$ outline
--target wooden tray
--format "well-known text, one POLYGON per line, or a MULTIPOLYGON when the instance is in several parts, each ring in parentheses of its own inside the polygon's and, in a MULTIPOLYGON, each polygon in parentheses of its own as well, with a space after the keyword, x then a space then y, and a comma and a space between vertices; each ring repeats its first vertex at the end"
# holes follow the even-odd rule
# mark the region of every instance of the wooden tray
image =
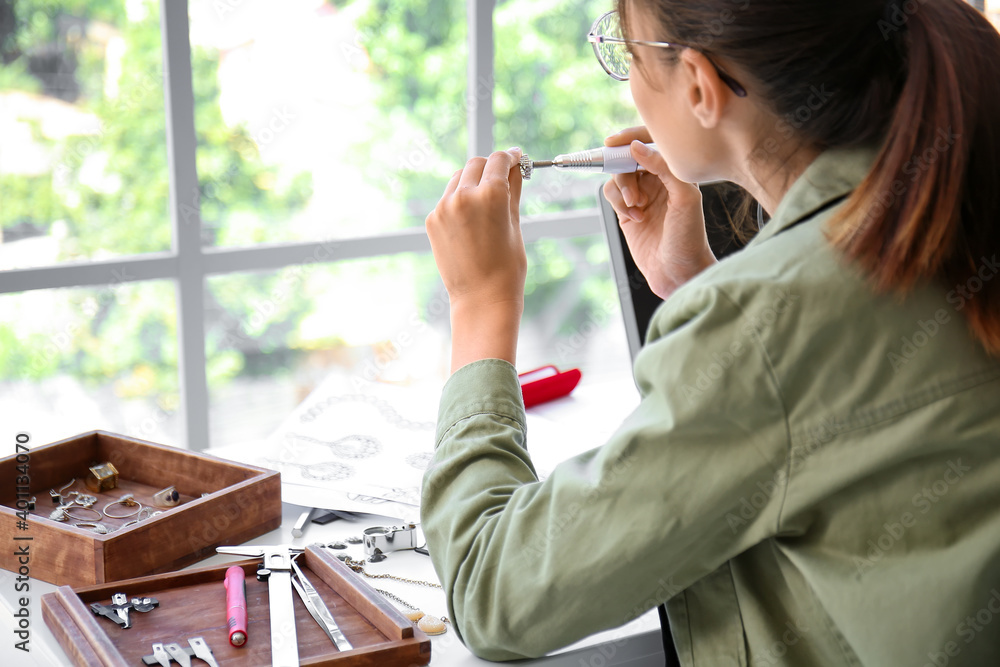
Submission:
MULTIPOLYGON (((18 518, 16 484, 0 483, 0 541, 12 547, 0 550, 0 567, 17 572, 20 566, 14 547, 28 547, 30 577, 59 585, 94 584, 175 570, 215 554, 215 546, 242 543, 281 526, 280 476, 278 472, 102 431, 95 431, 30 450, 26 478, 37 503, 25 529, 18 518), (101 519, 102 524, 119 529, 104 535, 71 524, 85 519, 58 522, 47 517, 55 508, 48 490, 57 490, 75 477, 78 481, 70 488, 98 496, 95 511, 131 492, 141 504, 163 513, 122 529, 133 518, 101 519), (83 480, 91 465, 110 461, 120 472, 117 488, 99 493, 88 490, 83 480), (172 485, 179 491, 181 504, 171 509, 152 506, 153 493, 172 485)), ((14 481, 24 470, 13 455, 0 460, 0 480, 14 481)), ((113 514, 128 513, 120 504, 108 509, 113 514)), ((85 510, 79 513, 85 517, 94 514, 85 510)))
MULTIPOLYGON (((75 665, 141 666, 143 657, 152 654, 152 642, 176 642, 186 649, 189 637, 204 637, 219 665, 271 665, 270 624, 267 584, 255 580, 258 559, 237 562, 245 571, 248 614, 248 642, 238 649, 228 643, 224 573, 231 564, 188 570, 75 589, 65 586, 41 597, 43 619, 75 665), (132 627, 126 630, 91 612, 90 603, 108 604, 116 591, 132 597, 157 597, 160 606, 147 613, 131 612, 132 627)), ((321 596, 354 650, 340 652, 310 615, 297 594, 293 594, 299 657, 301 665, 336 665, 340 667, 398 667, 430 664, 431 640, 363 580, 322 548, 309 546, 297 562, 321 596)), ((206 664, 193 659, 193 667, 206 664)))

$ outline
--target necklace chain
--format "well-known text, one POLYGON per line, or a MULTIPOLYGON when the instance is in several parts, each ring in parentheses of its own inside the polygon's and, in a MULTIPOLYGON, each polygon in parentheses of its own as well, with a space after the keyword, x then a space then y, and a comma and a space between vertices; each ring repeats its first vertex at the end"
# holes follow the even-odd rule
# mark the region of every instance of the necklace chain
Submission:
POLYGON ((360 561, 348 558, 344 562, 353 570, 369 578, 378 579, 388 579, 416 585, 420 585, 434 588, 443 589, 442 585, 437 583, 411 579, 406 578, 386 573, 380 574, 373 574, 366 571, 363 566, 363 561, 360 561))
MULTIPOLYGON (((375 579, 386 579, 393 580, 405 583, 433 588, 444 589, 441 584, 426 581, 410 579, 386 573, 380 574, 373 574, 366 571, 363 566, 363 561, 347 558, 342 561, 354 571, 368 578, 375 579)), ((376 588, 375 590, 387 598, 398 603, 411 610, 419 610, 419 608, 384 590, 376 588)), ((446 623, 451 623, 447 616, 441 616, 441 620, 446 623)))

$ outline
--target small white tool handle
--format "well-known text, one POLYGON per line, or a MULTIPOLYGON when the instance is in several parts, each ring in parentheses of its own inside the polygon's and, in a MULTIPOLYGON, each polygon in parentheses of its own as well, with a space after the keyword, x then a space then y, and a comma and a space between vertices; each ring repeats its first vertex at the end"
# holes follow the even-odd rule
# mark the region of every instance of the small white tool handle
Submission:
MULTIPOLYGON (((632 157, 629 144, 621 146, 593 148, 588 150, 556 156, 553 161, 553 166, 558 169, 597 172, 610 174, 635 172, 641 168, 632 157)), ((656 151, 655 144, 645 144, 656 151)))
MULTIPOLYGON (((639 168, 638 164, 632 157, 629 144, 624 146, 604 147, 601 149, 603 153, 603 167, 602 172, 610 174, 625 173, 630 173, 635 172, 639 168)), ((655 150, 655 144, 645 144, 655 150)))

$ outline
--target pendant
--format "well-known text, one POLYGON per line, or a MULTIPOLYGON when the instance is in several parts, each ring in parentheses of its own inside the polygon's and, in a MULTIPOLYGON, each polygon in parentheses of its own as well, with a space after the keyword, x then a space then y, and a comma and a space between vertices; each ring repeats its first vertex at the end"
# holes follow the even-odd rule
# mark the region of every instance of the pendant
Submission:
POLYGON ((444 622, 434 617, 425 615, 417 622, 417 627, 427 635, 439 635, 446 632, 446 626, 444 622))

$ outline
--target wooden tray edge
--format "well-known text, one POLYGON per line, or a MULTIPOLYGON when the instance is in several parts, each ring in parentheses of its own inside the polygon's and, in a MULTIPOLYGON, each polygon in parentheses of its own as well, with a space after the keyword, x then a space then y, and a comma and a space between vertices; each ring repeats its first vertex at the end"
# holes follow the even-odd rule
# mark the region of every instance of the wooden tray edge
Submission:
POLYGON ((100 659, 87 642, 74 641, 72 634, 82 637, 83 633, 66 610, 58 596, 54 593, 46 593, 41 598, 42 614, 43 620, 52 633, 59 645, 66 653, 77 667, 85 667, 100 664, 100 659))
MULTIPOLYGON (((252 558, 232 562, 117 581, 100 583, 77 587, 63 586, 55 592, 42 596, 43 618, 62 648, 77 666, 106 665, 110 667, 127 667, 122 656, 95 619, 89 617, 89 601, 109 598, 111 593, 121 591, 129 595, 148 594, 175 587, 191 585, 202 581, 219 581, 221 572, 234 565, 242 567, 248 576, 253 576, 260 559, 252 558)), ((305 564, 317 577, 324 574, 339 584, 334 589, 385 636, 385 643, 343 653, 336 652, 303 660, 300 664, 315 667, 330 665, 375 665, 417 667, 430 664, 432 646, 430 638, 418 629, 376 591, 335 558, 307 547, 312 559, 305 564), (411 631, 409 637, 400 637, 382 628, 395 626, 386 624, 390 616, 405 623, 411 631), (361 592, 369 605, 356 606, 344 593, 344 585, 361 592)))

